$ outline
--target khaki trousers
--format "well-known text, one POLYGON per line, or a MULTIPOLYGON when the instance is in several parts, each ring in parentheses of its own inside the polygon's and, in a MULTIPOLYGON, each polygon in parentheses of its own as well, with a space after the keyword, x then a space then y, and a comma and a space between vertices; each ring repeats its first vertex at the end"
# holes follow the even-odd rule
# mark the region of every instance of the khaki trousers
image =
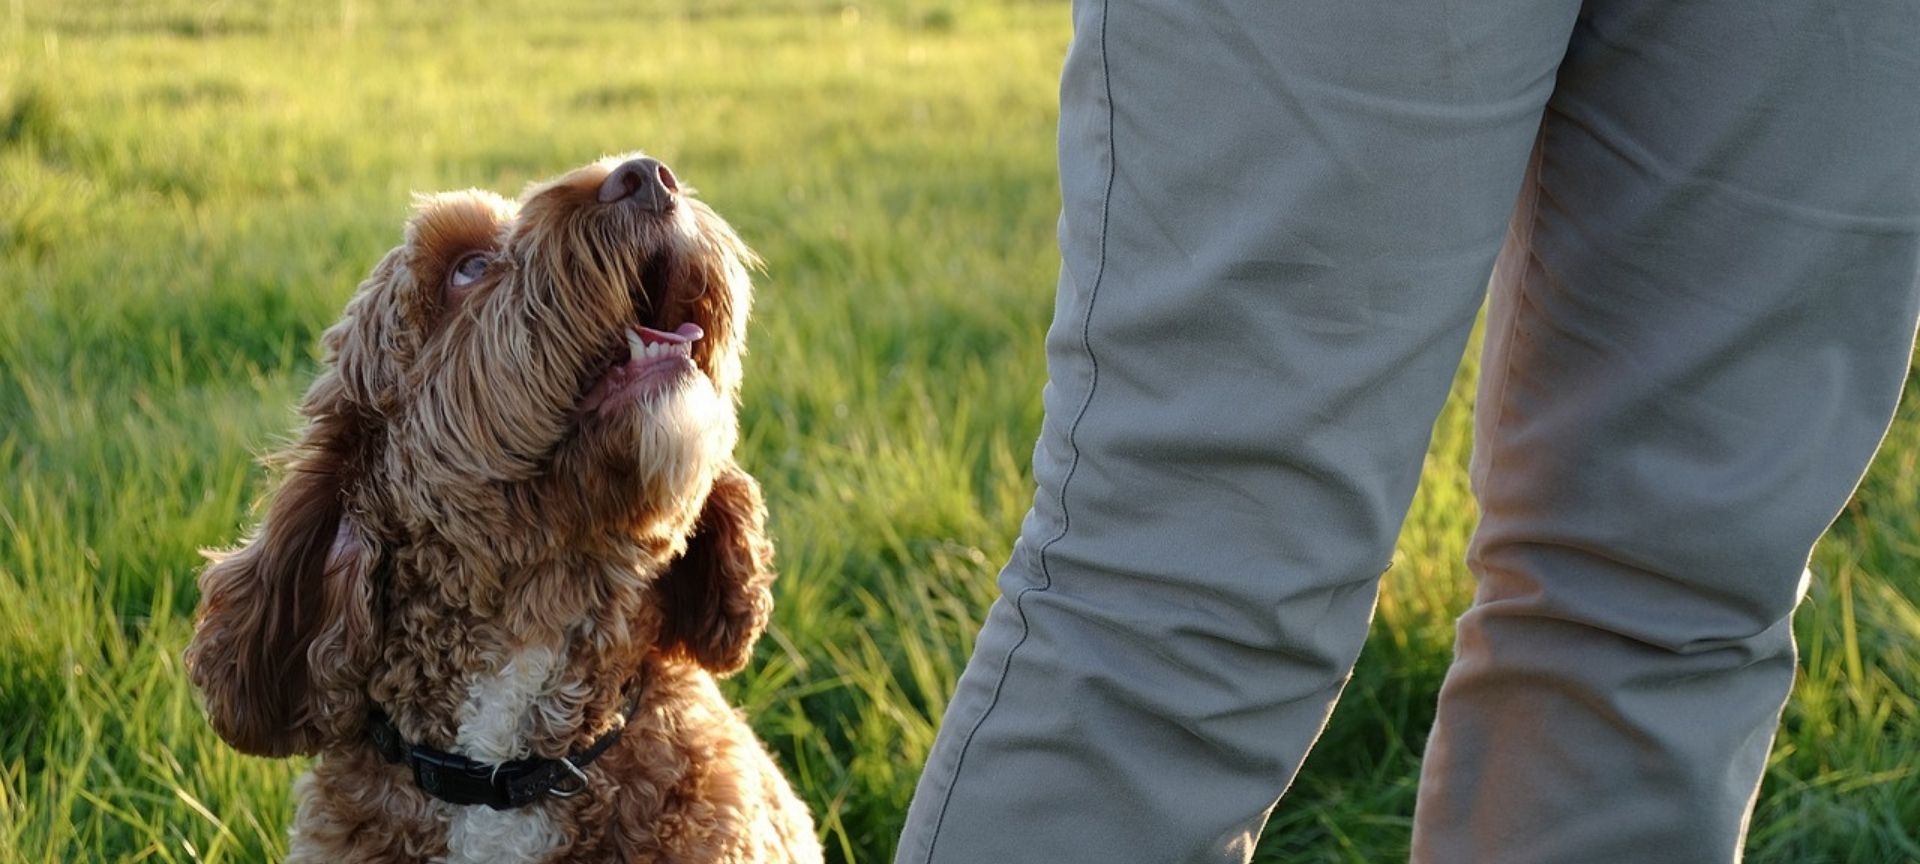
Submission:
POLYGON ((1847 500, 1884 432, 1909 369, 1920 284, 1920 4, 1912 0, 1289 0, 1078 0, 1061 92, 1062 257, 1033 505, 918 787, 897 864, 1241 862, 1319 732, 1354 663, 1439 410, 1493 273, 1472 475, 1483 512, 1468 562, 1478 579, 1426 753, 1412 847, 1419 862, 1723 862, 1737 860, 1762 768, 1796 665, 1789 625, 1811 546, 1847 500))

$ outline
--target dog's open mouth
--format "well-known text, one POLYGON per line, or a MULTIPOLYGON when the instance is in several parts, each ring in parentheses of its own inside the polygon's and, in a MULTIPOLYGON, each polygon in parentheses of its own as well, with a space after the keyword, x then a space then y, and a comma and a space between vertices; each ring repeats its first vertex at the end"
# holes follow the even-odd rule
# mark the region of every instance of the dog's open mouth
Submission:
POLYGON ((648 319, 656 317, 667 299, 666 277, 669 270, 664 257, 657 255, 642 274, 639 287, 631 296, 637 318, 620 333, 621 341, 609 348, 606 370, 588 389, 580 404, 582 413, 602 412, 661 391, 697 370, 692 355, 692 346, 706 334, 697 323, 684 322, 669 330, 649 326, 648 319))
POLYGON ((581 404, 582 412, 602 412, 614 406, 647 396, 666 388, 696 370, 691 352, 692 344, 706 335, 699 325, 687 321, 671 332, 636 324, 625 333, 624 354, 613 361, 605 373, 588 391, 581 404))

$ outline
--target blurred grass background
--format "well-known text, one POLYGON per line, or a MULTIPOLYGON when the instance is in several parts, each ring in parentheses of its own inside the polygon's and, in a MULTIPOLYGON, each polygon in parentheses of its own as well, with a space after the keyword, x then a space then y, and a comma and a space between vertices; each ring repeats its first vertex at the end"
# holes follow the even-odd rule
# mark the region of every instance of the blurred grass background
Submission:
MULTIPOLYGON (((292 402, 314 370, 317 335, 397 234, 411 192, 476 185, 507 192, 605 153, 642 147, 670 162, 766 256, 745 396, 742 460, 766 484, 782 558, 776 623, 751 669, 728 684, 816 813, 832 860, 886 862, 922 760, 1031 493, 1027 456, 1040 419, 1041 349, 1055 272, 1053 147, 1057 72, 1070 33, 1062 2, 482 2, 456 15, 427 2, 5 0, 0 38, 0 861, 253 861, 281 854, 295 764, 238 757, 205 727, 178 666, 194 601, 195 550, 237 537, 262 476, 252 460, 291 430, 292 402)), ((1863 489, 1815 555, 1815 591, 1797 619, 1803 666, 1754 820, 1749 861, 1920 862, 1920 400, 1909 400, 1863 489)), ((1461 556, 1474 517, 1465 479, 1472 356, 1444 416, 1361 663, 1331 726, 1262 841, 1262 861, 1404 861, 1417 763, 1457 614, 1471 595, 1461 556)))

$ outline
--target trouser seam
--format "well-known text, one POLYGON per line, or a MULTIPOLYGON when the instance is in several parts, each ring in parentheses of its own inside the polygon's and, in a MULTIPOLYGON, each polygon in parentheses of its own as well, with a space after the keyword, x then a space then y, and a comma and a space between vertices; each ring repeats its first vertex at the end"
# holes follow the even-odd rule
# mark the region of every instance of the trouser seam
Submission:
POLYGON ((1031 630, 1023 604, 1029 594, 1051 589, 1052 577, 1047 561, 1048 551, 1067 536, 1071 523, 1067 502, 1068 491, 1081 459, 1076 435, 1091 406, 1099 379, 1098 363, 1091 341, 1091 317, 1106 271, 1108 229, 1117 161, 1114 142, 1114 108, 1106 38, 1109 3, 1101 0, 1097 43, 1106 114, 1107 176, 1100 203, 1097 262, 1081 324, 1082 345, 1090 370, 1087 392, 1066 434, 1069 460, 1057 500, 1061 515, 1061 527, 1035 551, 1041 577, 1040 585, 1023 587, 1014 597, 1013 606, 1020 625, 1020 636, 1009 649, 987 704, 961 744, 928 837, 927 850, 923 861, 931 863, 944 819, 972 742, 996 706, 1016 655, 1030 636, 1031 630))

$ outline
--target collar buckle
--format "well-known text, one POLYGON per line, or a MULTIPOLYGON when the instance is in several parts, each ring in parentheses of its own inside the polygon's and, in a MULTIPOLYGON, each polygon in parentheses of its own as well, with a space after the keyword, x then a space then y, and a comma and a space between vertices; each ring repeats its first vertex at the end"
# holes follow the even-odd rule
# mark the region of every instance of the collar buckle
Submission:
POLYGON ((552 797, 563 799, 573 797, 586 789, 589 782, 588 778, 580 766, 575 764, 572 757, 553 760, 569 774, 559 779, 564 780, 570 776, 576 782, 567 786, 561 786, 557 780, 548 790, 547 794, 552 797))

